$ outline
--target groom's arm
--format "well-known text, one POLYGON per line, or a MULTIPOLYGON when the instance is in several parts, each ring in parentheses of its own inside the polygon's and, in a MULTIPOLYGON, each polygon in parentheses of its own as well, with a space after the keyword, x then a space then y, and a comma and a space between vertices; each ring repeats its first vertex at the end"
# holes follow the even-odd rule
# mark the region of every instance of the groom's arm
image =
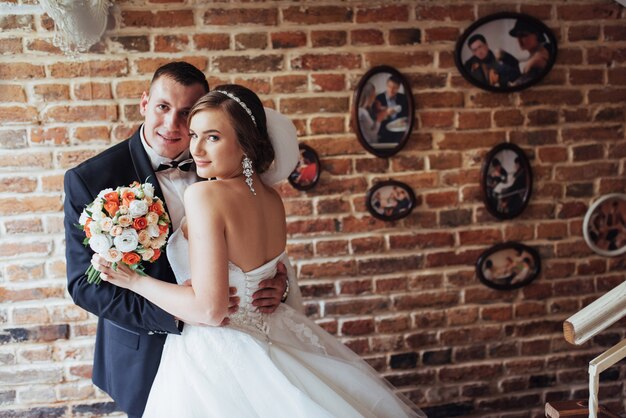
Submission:
POLYGON ((98 285, 88 283, 85 273, 90 264, 93 252, 82 244, 85 237, 84 232, 75 226, 85 205, 91 203, 95 197, 89 190, 83 178, 72 169, 66 173, 64 180, 65 197, 64 210, 64 224, 65 230, 68 291, 76 305, 102 318, 109 319, 119 324, 151 331, 178 333, 177 323, 174 317, 137 294, 105 282, 98 285))

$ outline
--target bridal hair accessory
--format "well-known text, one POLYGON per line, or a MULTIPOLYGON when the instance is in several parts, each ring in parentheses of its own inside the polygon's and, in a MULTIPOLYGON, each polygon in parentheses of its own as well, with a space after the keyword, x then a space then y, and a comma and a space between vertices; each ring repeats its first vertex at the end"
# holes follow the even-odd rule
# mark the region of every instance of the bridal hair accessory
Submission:
POLYGON ((59 47, 66 55, 76 58, 78 53, 88 51, 90 47, 97 43, 106 29, 109 9, 112 4, 111 0, 40 0, 40 4, 45 12, 53 19, 55 26, 53 45, 59 47))
POLYGON ((275 153, 274 161, 270 167, 260 175, 262 182, 267 185, 274 185, 288 178, 295 168, 299 160, 300 155, 297 136, 297 131, 292 121, 282 114, 273 109, 265 107, 264 109, 267 120, 267 129, 269 138, 275 153))
POLYGON ((245 181, 249 187, 254 196, 256 193, 253 186, 253 182, 252 175, 254 172, 252 168, 252 161, 245 153, 242 161, 243 171, 244 176, 246 177, 245 181))
POLYGON ((256 127, 257 125, 256 120, 249 107, 238 97, 229 92, 228 92, 221 90, 214 90, 229 97, 234 100, 247 112, 255 126, 256 127))

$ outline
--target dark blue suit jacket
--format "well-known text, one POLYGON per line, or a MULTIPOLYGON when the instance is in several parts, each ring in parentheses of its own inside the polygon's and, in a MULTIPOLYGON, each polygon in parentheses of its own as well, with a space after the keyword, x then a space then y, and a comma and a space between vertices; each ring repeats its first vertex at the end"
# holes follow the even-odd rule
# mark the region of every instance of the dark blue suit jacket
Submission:
MULTIPOLYGON (((75 227, 86 204, 91 203, 102 189, 128 185, 134 181, 152 183, 155 187, 155 195, 163 199, 163 195, 137 130, 131 138, 112 147, 66 172, 64 180, 65 195, 64 214, 68 291, 76 304, 99 317, 97 331, 93 371, 93 382, 112 397, 121 408, 130 415, 142 415, 151 386, 157 371, 167 333, 179 333, 174 317, 142 297, 130 291, 102 282, 99 286, 88 284, 84 274, 94 251, 82 244, 84 232, 75 227)), ((175 283, 175 277, 164 253, 155 263, 146 263, 146 274, 162 280, 175 283)))

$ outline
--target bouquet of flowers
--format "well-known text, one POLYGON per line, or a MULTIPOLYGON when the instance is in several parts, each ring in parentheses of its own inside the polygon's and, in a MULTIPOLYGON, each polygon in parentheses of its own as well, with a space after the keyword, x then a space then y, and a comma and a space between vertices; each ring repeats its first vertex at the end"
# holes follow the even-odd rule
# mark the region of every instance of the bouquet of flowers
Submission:
MULTIPOLYGON (((77 227, 85 232, 86 237, 83 242, 85 246, 89 245, 91 249, 111 263, 114 270, 120 261, 140 274, 144 274, 141 261, 154 262, 160 257, 169 233, 170 218, 164 209, 163 201, 154 195, 154 186, 149 183, 134 182, 128 187, 109 188, 101 191, 93 202, 87 205, 81 214, 77 227)), ((91 264, 85 273, 90 284, 97 284, 101 282, 100 273, 91 264)))

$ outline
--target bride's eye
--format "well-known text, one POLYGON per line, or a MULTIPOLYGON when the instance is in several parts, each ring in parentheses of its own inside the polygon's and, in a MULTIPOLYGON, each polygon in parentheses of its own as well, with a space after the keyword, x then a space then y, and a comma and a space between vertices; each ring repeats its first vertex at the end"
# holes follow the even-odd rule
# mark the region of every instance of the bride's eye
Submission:
POLYGON ((220 138, 216 135, 209 135, 206 137, 207 141, 211 142, 215 142, 219 140, 220 138))

